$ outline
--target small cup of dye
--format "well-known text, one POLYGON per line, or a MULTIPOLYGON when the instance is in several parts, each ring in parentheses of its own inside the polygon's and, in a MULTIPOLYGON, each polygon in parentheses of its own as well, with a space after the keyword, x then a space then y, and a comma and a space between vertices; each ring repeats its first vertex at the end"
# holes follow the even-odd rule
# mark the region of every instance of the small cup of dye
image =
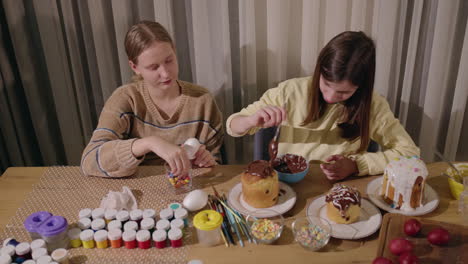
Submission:
POLYGON ((292 228, 295 239, 303 248, 313 251, 319 250, 327 245, 330 239, 332 231, 332 228, 329 222, 325 219, 319 217, 313 216, 308 216, 304 217, 298 218, 292 223, 292 228))
POLYGON ((250 233, 257 242, 263 244, 272 244, 280 237, 284 227, 284 218, 278 213, 273 210, 269 209, 260 209, 255 211, 250 215, 248 215, 246 219, 250 229, 250 233), (260 215, 269 215, 262 218, 260 215))

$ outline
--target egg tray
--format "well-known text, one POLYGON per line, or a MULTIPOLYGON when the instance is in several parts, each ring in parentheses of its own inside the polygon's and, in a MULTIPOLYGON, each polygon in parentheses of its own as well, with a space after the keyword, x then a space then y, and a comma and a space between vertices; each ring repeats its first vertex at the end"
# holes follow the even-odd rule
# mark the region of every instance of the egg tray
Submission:
MULTIPOLYGON (((1 244, 5 238, 12 237, 21 242, 30 242, 31 238, 23 225, 24 220, 31 214, 38 211, 48 211, 55 215, 60 215, 66 218, 70 225, 74 225, 78 219, 78 212, 84 208, 94 208, 99 207, 101 199, 111 190, 120 192, 123 186, 128 186, 132 191, 138 202, 138 207, 142 209, 151 208, 158 212, 167 207, 170 203, 177 202, 181 203, 186 194, 176 192, 170 185, 164 174, 164 166, 141 166, 135 175, 127 178, 113 179, 83 176, 79 167, 49 167, 34 186, 22 205, 10 219, 0 234, 1 244)), ((193 227, 189 226, 184 233, 183 246, 179 248, 170 248, 158 249, 154 247, 145 250, 141 249, 127 249, 123 248, 115 249, 85 249, 81 247, 70 249, 70 263, 187 263, 187 252, 195 240, 193 236, 193 227)), ((202 172, 196 169, 192 173, 193 177, 202 172)), ((197 183, 193 182, 192 189, 197 188, 197 183)), ((189 215, 190 220, 193 215, 189 215)))

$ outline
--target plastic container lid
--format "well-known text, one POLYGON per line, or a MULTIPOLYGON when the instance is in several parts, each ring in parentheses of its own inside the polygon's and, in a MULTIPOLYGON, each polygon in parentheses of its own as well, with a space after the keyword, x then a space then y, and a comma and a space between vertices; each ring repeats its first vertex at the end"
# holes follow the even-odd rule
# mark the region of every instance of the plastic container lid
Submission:
POLYGON ((184 219, 188 217, 188 211, 184 208, 180 208, 174 211, 174 217, 177 219, 184 219))
POLYGON ((143 218, 155 218, 156 214, 156 211, 153 209, 145 209, 143 212, 143 218))
POLYGON ((170 223, 169 221, 165 219, 163 219, 159 220, 156 224, 156 229, 161 230, 168 230, 170 227, 170 223))
POLYGON ((155 224, 155 222, 153 218, 145 218, 141 221, 140 226, 141 224, 141 229, 145 230, 149 230, 153 228, 154 228, 155 224))
POLYGON ((131 230, 133 230, 137 231, 138 229, 138 223, 134 221, 128 221, 128 222, 124 224, 124 231, 131 230))
POLYGON ((182 230, 178 228, 171 228, 168 233, 168 236, 170 240, 177 240, 181 238, 182 238, 182 230))
POLYGON ((175 220, 171 221, 170 226, 171 224, 171 228, 176 228, 183 229, 184 225, 184 221, 181 219, 173 219, 175 220))
POLYGON ((80 211, 78 215, 78 217, 79 219, 84 218, 91 218, 92 214, 92 210, 89 208, 85 208, 81 210, 80 211))
POLYGON ((22 242, 15 247, 15 251, 17 255, 24 255, 30 252, 31 251, 30 244, 26 242, 22 242))
POLYGON ((153 232, 153 235, 152 236, 154 241, 158 242, 166 240, 167 236, 167 232, 164 230, 156 230, 157 231, 153 232))
POLYGON ((27 230, 29 232, 38 232, 38 228, 41 224, 52 216, 53 215, 49 212, 45 211, 38 211, 40 212, 36 212, 28 216, 26 220, 24 222, 24 226, 27 230))
POLYGON ((179 203, 172 203, 167 207, 170 208, 175 211, 176 210, 182 208, 182 205, 179 203))
POLYGON ((93 219, 97 219, 104 218, 105 213, 105 209, 101 208, 95 208, 92 212, 92 217, 93 219))
POLYGON ((149 231, 147 230, 141 230, 136 233, 136 237, 137 241, 141 242, 148 241, 151 237, 151 235, 149 231))
POLYGON ((203 264, 203 261, 199 260, 191 260, 186 264, 203 264))
POLYGON ((111 220, 115 219, 117 214, 117 210, 113 209, 106 209, 105 211, 104 218, 110 220, 111 220))
POLYGON ((136 231, 134 230, 126 230, 128 231, 124 231, 122 235, 122 239, 125 241, 132 241, 136 239, 136 231))
POLYGON ((160 211, 160 218, 163 219, 169 219, 173 217, 173 215, 174 211, 170 208, 167 208, 160 211))
POLYGON ((30 245, 31 250, 34 251, 35 249, 42 248, 46 248, 46 242, 42 239, 36 239, 32 241, 30 245))
POLYGON ((222 224, 223 220, 223 218, 221 214, 213 210, 205 210, 200 212, 195 215, 193 220, 194 226, 198 229, 202 230, 207 231, 213 230, 217 228, 222 224))
POLYGON ((12 238, 8 238, 4 240, 3 243, 3 247, 7 246, 10 241, 14 239, 12 238))
POLYGON ((7 245, 2 248, 1 247, 0 253, 1 255, 5 255, 14 256, 15 252, 16 254, 15 247, 16 246, 11 245, 7 245))
POLYGON ((108 239, 111 240, 117 240, 121 238, 122 238, 122 231, 119 229, 110 229, 108 232, 108 239))
POLYGON ((10 264, 11 262, 12 261, 10 256, 8 255, 0 255, 0 264, 10 264))
POLYGON ((116 219, 122 222, 128 221, 129 219, 129 212, 125 210, 121 210, 123 211, 119 211, 116 216, 116 219))
POLYGON ((48 255, 48 252, 46 248, 37 248, 32 251, 32 257, 35 261, 36 260, 40 257, 43 256, 48 255))
POLYGON ((139 209, 135 209, 130 212, 130 219, 135 221, 138 220, 142 219, 143 217, 143 211, 139 209))
POLYGON ((122 227, 122 223, 118 220, 112 220, 112 221, 108 223, 107 228, 108 230, 115 229, 121 229, 122 227))
POLYGON ((94 230, 100 230, 105 228, 106 227, 106 223, 105 223, 104 219, 99 219, 101 218, 93 220, 91 224, 91 228, 94 230))
POLYGON ((85 230, 83 230, 80 234, 80 239, 83 241, 88 241, 93 240, 94 236, 94 231, 89 229, 85 230))
POLYGON ((44 237, 52 237, 66 231, 68 227, 68 223, 66 219, 64 217, 60 216, 51 216, 51 217, 44 221, 44 223, 37 228, 37 232, 41 234, 44 237))
POLYGON ((52 252, 51 256, 53 260, 59 262, 59 263, 68 259, 68 250, 67 250, 63 248, 58 248, 52 252))
POLYGON ((47 255, 48 256, 42 256, 38 259, 36 261, 37 264, 51 264, 49 263, 53 260, 52 259, 51 257, 47 255))
POLYGON ((91 219, 89 218, 82 218, 78 220, 78 227, 82 230, 89 229, 91 226, 91 219))
POLYGON ((108 234, 106 230, 100 230, 94 233, 94 239, 96 242, 100 242, 106 240, 107 240, 108 234))
POLYGON ((24 264, 36 264, 36 261, 34 260, 28 259, 30 260, 27 260, 21 263, 24 264))
POLYGON ((71 240, 75 240, 80 238, 80 236, 81 230, 78 228, 73 228, 68 231, 68 236, 71 240))

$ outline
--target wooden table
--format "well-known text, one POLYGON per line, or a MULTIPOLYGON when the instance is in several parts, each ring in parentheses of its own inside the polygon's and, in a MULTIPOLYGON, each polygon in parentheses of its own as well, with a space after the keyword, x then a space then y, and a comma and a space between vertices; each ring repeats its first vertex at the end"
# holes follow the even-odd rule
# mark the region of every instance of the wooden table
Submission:
MULTIPOLYGON (((378 232, 366 238, 352 241, 348 240, 332 239, 324 250, 317 252, 307 251, 294 242, 290 225, 295 217, 305 215, 305 209, 307 204, 316 197, 324 193, 331 188, 332 183, 327 181, 317 165, 311 165, 311 170, 304 180, 299 183, 291 185, 297 194, 296 206, 284 215, 286 219, 286 228, 281 237, 275 245, 254 245, 247 243, 245 247, 235 246, 226 247, 222 245, 214 247, 202 247, 196 244, 190 248, 189 259, 200 259, 207 263, 282 263, 287 260, 293 263, 309 263, 313 260, 318 263, 370 263, 375 257, 377 251, 378 237, 378 232)), ((0 228, 4 228, 9 218, 13 216, 24 200, 27 193, 31 191, 33 184, 37 182, 47 167, 11 167, 0 178, 0 228)), ((424 217, 439 221, 461 224, 461 218, 456 211, 458 202, 451 197, 447 181, 441 174, 448 166, 443 163, 428 164, 429 176, 428 183, 438 192, 440 203, 437 209, 424 217)), ((218 191, 227 194, 230 189, 240 181, 239 176, 245 165, 223 165, 216 168, 214 173, 222 176, 214 178, 214 183, 218 191)), ((379 176, 371 176, 369 177, 357 177, 349 179, 343 183, 357 187, 364 195, 367 183, 379 176)), ((211 188, 205 188, 207 192, 212 193, 211 188)))

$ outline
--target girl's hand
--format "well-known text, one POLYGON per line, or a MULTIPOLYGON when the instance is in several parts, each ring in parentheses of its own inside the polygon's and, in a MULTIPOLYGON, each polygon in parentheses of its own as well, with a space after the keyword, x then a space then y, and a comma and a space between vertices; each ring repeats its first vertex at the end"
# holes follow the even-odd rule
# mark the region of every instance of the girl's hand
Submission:
POLYGON ((195 158, 193 162, 194 164, 195 165, 199 167, 211 167, 216 165, 217 164, 212 154, 206 149, 205 145, 201 145, 199 149, 195 155, 195 158))
POLYGON ((152 152, 153 152, 165 160, 169 165, 174 176, 178 176, 187 174, 191 168, 191 163, 185 151, 182 147, 176 145, 161 139, 156 144, 152 144, 151 147, 152 152))
POLYGON ((271 106, 267 106, 257 111, 256 113, 249 117, 251 126, 260 127, 266 128, 274 126, 279 126, 285 119, 286 121, 286 111, 283 107, 271 106))
POLYGON ((342 155, 333 155, 324 160, 327 162, 333 162, 328 164, 321 164, 320 167, 328 179, 334 181, 341 180, 351 175, 359 173, 356 162, 342 155))

